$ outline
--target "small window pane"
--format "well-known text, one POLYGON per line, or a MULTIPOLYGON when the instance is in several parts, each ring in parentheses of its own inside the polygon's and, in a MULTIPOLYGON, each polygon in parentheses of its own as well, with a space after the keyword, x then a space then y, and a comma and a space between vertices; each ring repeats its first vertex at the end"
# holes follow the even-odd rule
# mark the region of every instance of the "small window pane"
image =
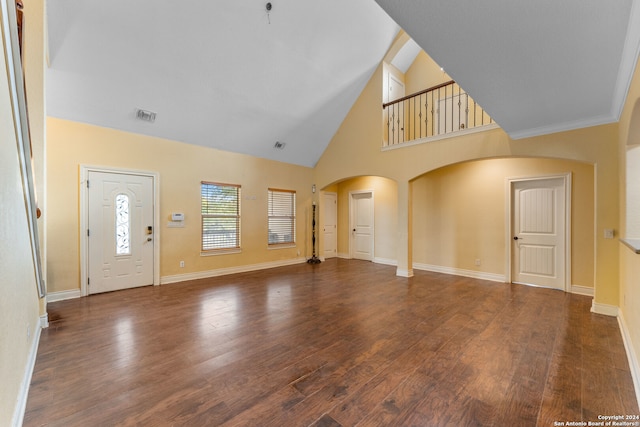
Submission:
POLYGON ((236 185, 210 183, 202 181, 201 186, 202 239, 202 251, 225 249, 232 249, 240 247, 240 187, 236 185))
POLYGON ((295 205, 296 193, 293 191, 268 189, 268 245, 285 244, 291 244, 295 243, 295 218, 296 212, 295 205))
POLYGON ((129 197, 124 194, 117 194, 115 201, 116 209, 115 213, 116 225, 115 230, 116 228, 116 255, 130 255, 131 251, 130 244, 130 225, 129 202, 129 197))

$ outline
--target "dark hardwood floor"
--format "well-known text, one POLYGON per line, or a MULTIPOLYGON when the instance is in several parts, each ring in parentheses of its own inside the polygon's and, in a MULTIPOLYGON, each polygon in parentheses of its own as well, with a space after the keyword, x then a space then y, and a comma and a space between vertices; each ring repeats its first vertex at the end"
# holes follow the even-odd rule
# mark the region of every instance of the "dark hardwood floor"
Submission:
POLYGON ((49 304, 50 327, 42 333, 25 416, 24 426, 221 426, 554 426, 554 422, 598 421, 598 415, 639 414, 627 360, 616 319, 590 313, 591 298, 556 291, 417 271, 412 279, 395 277, 395 268, 361 261, 333 259, 318 265, 306 264, 169 285, 133 289, 49 304))

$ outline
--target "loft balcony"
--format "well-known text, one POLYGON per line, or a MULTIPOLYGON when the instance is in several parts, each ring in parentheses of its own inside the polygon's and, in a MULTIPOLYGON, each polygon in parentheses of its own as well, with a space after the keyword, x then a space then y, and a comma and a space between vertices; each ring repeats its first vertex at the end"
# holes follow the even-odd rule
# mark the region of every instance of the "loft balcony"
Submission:
POLYGON ((392 148, 440 139, 494 128, 498 126, 491 118, 455 81, 452 80, 383 104, 383 115, 384 125, 383 148, 392 148))

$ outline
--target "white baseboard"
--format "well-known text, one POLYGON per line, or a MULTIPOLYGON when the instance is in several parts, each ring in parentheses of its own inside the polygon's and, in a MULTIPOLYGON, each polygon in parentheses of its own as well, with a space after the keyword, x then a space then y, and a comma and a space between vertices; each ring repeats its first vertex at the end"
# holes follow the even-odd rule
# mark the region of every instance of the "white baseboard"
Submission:
POLYGON ((397 261, 393 259, 389 259, 385 258, 374 257, 373 262, 379 264, 387 265, 392 266, 397 266, 397 261))
POLYGON ((349 254, 347 253, 337 253, 337 257, 340 258, 345 259, 349 259, 351 258, 349 254))
POLYGON ((577 285, 571 285, 571 289, 570 292, 574 294, 576 294, 588 296, 594 296, 594 290, 593 288, 577 285))
POLYGON ((630 368, 633 383, 636 395, 636 399, 639 406, 640 406, 640 364, 634 350, 628 328, 622 311, 620 309, 617 317, 621 332, 622 337, 630 368))
POLYGON ((48 314, 49 313, 46 313, 40 316, 40 328, 43 329, 47 328, 49 327, 48 314))
POLYGON ((166 276, 161 277, 160 284, 168 284, 220 276, 239 273, 248 272, 272 268, 305 263, 307 259, 300 257, 293 259, 274 261, 256 264, 222 268, 213 270, 166 276))
POLYGON ((605 315, 615 317, 619 316, 620 311, 618 307, 611 305, 593 302, 592 303, 591 312, 593 313, 605 315))
POLYGON ((409 278, 414 276, 413 269, 405 269, 397 268, 396 272, 396 276, 409 278))
POLYGON ((41 333, 42 316, 40 316, 40 322, 35 329, 34 338, 32 342, 28 357, 27 364, 25 368, 24 376, 21 384, 11 424, 14 427, 21 427, 23 423, 28 395, 36 360, 41 333))
POLYGON ((414 263, 412 268, 419 270, 441 273, 460 276, 503 283, 507 282, 507 278, 503 275, 478 271, 469 270, 425 264, 421 263, 414 263))
POLYGON ((81 292, 80 289, 70 290, 55 292, 47 292, 47 301, 48 303, 65 300, 77 298, 81 297, 81 292))

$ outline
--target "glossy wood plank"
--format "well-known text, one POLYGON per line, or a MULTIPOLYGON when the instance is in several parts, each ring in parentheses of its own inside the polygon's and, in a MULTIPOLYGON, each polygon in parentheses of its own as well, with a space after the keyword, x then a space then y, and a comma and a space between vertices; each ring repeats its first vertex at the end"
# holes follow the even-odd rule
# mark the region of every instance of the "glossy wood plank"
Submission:
POLYGON ((395 268, 362 261, 333 259, 318 265, 300 265, 170 285, 133 289, 49 304, 50 328, 43 330, 26 411, 24 426, 142 425, 147 426, 357 426, 402 425, 429 426, 550 426, 557 421, 594 421, 599 414, 638 414, 638 409, 625 352, 616 320, 590 313, 591 298, 549 290, 417 271, 412 279, 396 277, 395 268))

